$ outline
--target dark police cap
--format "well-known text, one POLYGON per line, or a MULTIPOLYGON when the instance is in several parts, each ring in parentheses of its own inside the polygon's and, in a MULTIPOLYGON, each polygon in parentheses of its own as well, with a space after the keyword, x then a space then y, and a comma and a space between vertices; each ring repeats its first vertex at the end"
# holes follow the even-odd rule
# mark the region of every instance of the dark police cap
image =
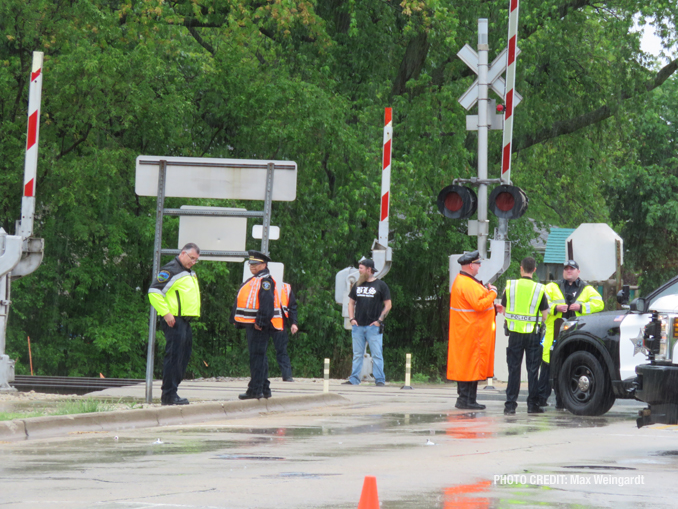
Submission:
POLYGON ((481 261, 480 255, 478 250, 474 250, 476 251, 468 252, 459 257, 457 261, 461 265, 467 265, 475 261, 481 261))
POLYGON ((373 260, 365 258, 359 261, 359 265, 363 265, 364 267, 374 269, 375 267, 373 260))
POLYGON ((252 264, 267 263, 271 261, 269 257, 262 253, 254 250, 248 250, 249 258, 249 263, 252 264))
POLYGON ((576 269, 579 269, 579 266, 577 262, 573 260, 567 260, 564 264, 564 268, 568 267, 572 267, 576 269))

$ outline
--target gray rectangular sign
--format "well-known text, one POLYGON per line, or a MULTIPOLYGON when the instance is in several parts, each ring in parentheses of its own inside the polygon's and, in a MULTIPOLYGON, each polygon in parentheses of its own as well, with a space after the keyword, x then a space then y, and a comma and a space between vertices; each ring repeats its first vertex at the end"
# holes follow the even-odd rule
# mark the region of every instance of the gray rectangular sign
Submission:
POLYGON ((296 197, 297 164, 292 161, 252 160, 150 156, 138 156, 136 162, 135 193, 141 196, 157 196, 158 175, 160 160, 167 161, 166 197, 260 200, 265 200, 267 163, 275 163, 272 201, 293 201, 296 197))

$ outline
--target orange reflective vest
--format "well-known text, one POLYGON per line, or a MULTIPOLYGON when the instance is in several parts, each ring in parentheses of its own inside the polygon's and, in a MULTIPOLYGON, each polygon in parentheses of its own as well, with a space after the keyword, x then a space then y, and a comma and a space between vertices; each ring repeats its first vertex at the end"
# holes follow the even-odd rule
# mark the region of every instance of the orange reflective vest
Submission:
POLYGON ((448 380, 463 381, 478 381, 493 377, 495 338, 496 331, 494 301, 497 296, 496 292, 489 290, 472 277, 462 272, 455 278, 451 291, 450 300, 450 314, 447 376, 448 380))
POLYGON ((260 290, 271 291, 274 299, 272 317, 270 318, 271 324, 276 330, 283 330, 283 321, 280 300, 278 293, 275 289, 276 283, 274 279, 267 273, 266 276, 262 277, 253 276, 242 285, 238 293, 234 318, 235 322, 247 324, 254 324, 259 310, 259 298, 260 290), (274 288, 266 288, 266 285, 270 285, 272 280, 274 288))

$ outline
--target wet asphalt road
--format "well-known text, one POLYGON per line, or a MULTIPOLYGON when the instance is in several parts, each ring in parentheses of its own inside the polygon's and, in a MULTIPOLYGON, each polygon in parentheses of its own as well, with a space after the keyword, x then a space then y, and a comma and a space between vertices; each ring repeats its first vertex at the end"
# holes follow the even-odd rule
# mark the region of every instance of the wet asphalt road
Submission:
POLYGON ((350 400, 350 405, 289 413, 272 413, 249 418, 215 421, 193 425, 114 432, 72 434, 67 437, 0 444, 0 508, 8 508, 282 508, 355 508, 358 504, 365 475, 376 476, 381 508, 606 507, 677 507, 678 426, 655 426, 637 430, 634 417, 641 404, 625 401, 617 404, 606 416, 593 418, 578 417, 550 407, 544 415, 526 415, 524 402, 515 416, 503 416, 503 397, 498 391, 479 394, 488 409, 475 413, 455 410, 452 387, 426 387, 412 391, 399 391, 397 387, 363 387, 332 387, 350 400))

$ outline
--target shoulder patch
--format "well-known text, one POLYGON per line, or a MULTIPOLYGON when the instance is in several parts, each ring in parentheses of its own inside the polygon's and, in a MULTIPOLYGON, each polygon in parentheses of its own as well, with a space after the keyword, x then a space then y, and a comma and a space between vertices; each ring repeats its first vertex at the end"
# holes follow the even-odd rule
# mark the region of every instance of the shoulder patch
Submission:
POLYGON ((168 280, 170 275, 170 274, 168 271, 164 270, 160 272, 159 272, 157 276, 157 281, 160 282, 164 282, 168 280))
POLYGON ((271 289, 271 283, 268 281, 263 281, 262 284, 262 288, 267 291, 271 289))

